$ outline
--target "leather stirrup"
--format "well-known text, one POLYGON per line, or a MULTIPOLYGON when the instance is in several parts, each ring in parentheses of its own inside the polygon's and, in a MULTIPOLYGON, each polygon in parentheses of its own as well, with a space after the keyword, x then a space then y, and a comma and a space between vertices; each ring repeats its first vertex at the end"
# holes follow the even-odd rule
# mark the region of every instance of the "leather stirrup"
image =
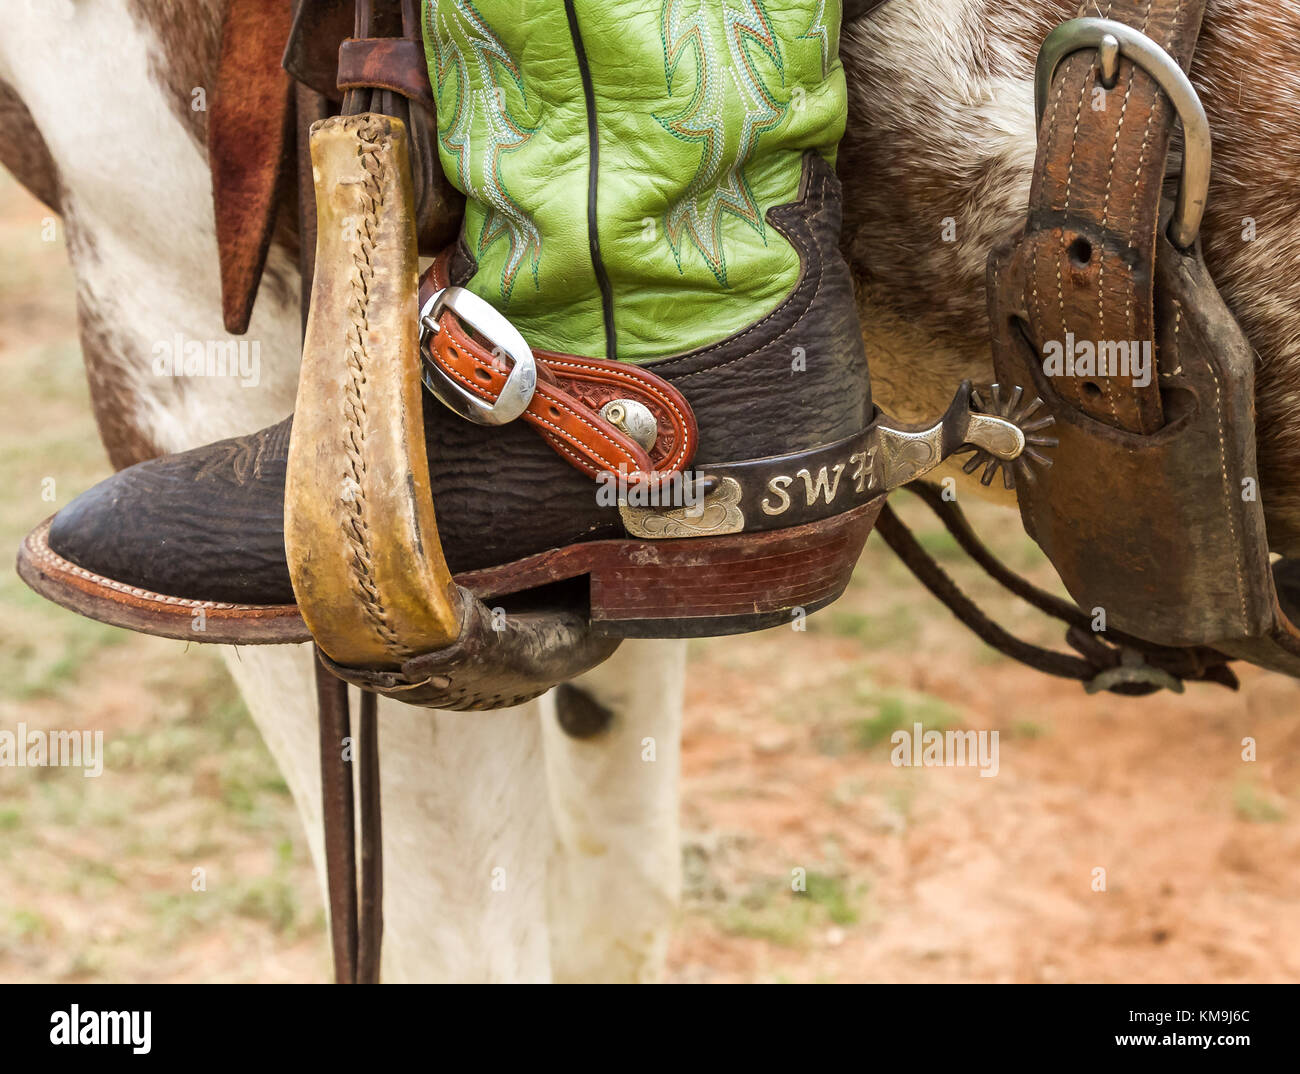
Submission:
POLYGON ((299 608, 318 645, 337 663, 365 667, 394 666, 417 653, 446 647, 459 638, 464 609, 439 544, 424 436, 416 311, 419 281, 412 188, 405 125, 393 117, 370 113, 330 118, 312 126, 311 143, 317 210, 317 253, 286 481, 285 532, 289 567, 299 608))

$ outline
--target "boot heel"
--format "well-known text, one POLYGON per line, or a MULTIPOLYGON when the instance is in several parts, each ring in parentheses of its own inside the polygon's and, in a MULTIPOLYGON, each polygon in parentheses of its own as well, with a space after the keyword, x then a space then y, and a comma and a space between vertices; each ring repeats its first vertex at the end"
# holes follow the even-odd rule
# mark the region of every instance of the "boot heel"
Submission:
POLYGON ((644 541, 619 556, 603 556, 592 566, 590 582, 591 617, 595 632, 610 636, 650 638, 681 638, 746 632, 791 622, 797 608, 809 614, 833 602, 844 590, 884 502, 884 497, 833 518, 785 530, 720 537, 644 541))

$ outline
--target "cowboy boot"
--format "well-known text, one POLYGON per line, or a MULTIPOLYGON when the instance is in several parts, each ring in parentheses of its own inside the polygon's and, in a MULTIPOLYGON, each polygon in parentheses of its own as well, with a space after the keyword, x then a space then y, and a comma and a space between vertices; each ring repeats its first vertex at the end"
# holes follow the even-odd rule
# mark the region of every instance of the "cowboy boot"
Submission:
MULTIPOLYGON (((503 2, 440 0, 425 7, 425 38, 443 171, 468 197, 460 241, 421 279, 419 342, 427 391, 419 402, 395 393, 374 428, 420 429, 423 456, 382 479, 414 490, 411 510, 437 527, 406 526, 431 590, 449 595, 433 617, 444 621, 421 642, 403 638, 378 656, 341 636, 321 646, 340 663, 387 675, 454 634, 457 591, 505 604, 554 583, 586 583, 581 598, 597 631, 612 636, 693 636, 759 629, 826 605, 842 592, 888 489, 920 475, 966 444, 1010 459, 1024 446, 1013 424, 972 412, 965 387, 941 422, 912 429, 891 425, 873 406, 849 272, 839 252, 840 192, 832 163, 847 111, 835 20, 820 0, 708 8, 668 0, 552 5, 518 23, 503 2)), ((264 431, 129 468, 81 496, 30 537, 19 559, 24 578, 52 599, 109 622, 192 639, 191 616, 203 609, 206 641, 280 641, 306 638, 296 603, 313 550, 300 525, 305 497, 285 497, 295 442, 307 458, 326 429, 349 438, 341 418, 303 410, 313 432, 294 437, 291 419, 264 431), (301 546, 286 554, 285 525, 301 546)), ((346 511, 331 515, 337 530, 359 525, 346 511)), ((381 136, 400 141, 400 123, 381 136)))

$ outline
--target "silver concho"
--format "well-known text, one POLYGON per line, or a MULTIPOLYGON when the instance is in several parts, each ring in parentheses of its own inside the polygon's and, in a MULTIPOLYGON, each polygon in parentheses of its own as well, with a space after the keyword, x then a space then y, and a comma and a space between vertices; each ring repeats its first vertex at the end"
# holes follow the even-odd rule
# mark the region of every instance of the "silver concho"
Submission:
POLYGON ((652 450, 657 440, 658 432, 656 419, 648 407, 638 401, 629 399, 617 399, 609 402, 600 408, 599 415, 613 425, 648 452, 652 450))

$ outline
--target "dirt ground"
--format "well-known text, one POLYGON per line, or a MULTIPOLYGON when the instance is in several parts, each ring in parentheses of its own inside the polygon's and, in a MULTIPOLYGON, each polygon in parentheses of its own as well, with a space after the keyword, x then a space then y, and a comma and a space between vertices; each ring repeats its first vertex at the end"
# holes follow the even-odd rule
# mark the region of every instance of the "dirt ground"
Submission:
MULTIPOLYGON (((1141 701, 1087 696, 1076 686, 1047 680, 988 653, 924 593, 872 538, 849 593, 798 633, 787 630, 695 643, 688 677, 682 805, 685 896, 666 971, 670 981, 1293 981, 1300 977, 1300 683, 1247 670, 1239 693, 1203 685, 1141 701), (999 731, 999 769, 894 767, 890 733, 920 724, 929 729, 999 731)), ((0 981, 299 981, 329 976, 320 898, 290 797, 215 655, 86 623, 33 597, 10 571, 0 578, 0 726, 103 728, 111 775, 89 781, 74 770, 0 768, 0 981)), ((73 291, 58 228, 0 172, 0 356, 9 390, 0 394, 0 543, 13 551, 26 530, 109 471, 96 438, 75 336, 73 291)), ((1052 578, 1012 515, 987 508, 972 513, 1007 559, 1046 585, 1052 578)), ((925 544, 981 597, 991 590, 964 571, 949 540, 922 524, 925 544)), ((1060 642, 1030 611, 1001 598, 993 606, 1036 641, 1060 642)))

